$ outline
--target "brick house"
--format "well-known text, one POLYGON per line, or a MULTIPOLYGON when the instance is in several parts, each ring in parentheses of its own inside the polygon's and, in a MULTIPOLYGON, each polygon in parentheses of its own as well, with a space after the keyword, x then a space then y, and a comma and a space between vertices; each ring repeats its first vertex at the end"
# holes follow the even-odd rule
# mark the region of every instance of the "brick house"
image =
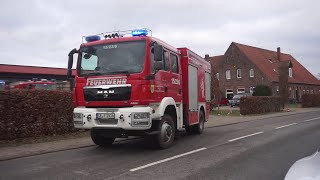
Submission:
POLYGON ((280 48, 275 51, 268 50, 232 42, 224 55, 211 57, 206 55, 206 60, 210 61, 212 65, 213 84, 219 84, 214 86, 221 92, 214 92, 214 98, 220 99, 225 97, 229 99, 235 95, 241 93, 253 93, 257 85, 266 85, 271 87, 272 93, 275 96, 279 95, 279 67, 281 63, 287 62, 292 64, 292 68, 289 68, 288 86, 289 98, 299 101, 301 99, 301 95, 305 93, 316 94, 320 94, 320 81, 316 78, 293 57, 289 54, 281 53, 280 48))

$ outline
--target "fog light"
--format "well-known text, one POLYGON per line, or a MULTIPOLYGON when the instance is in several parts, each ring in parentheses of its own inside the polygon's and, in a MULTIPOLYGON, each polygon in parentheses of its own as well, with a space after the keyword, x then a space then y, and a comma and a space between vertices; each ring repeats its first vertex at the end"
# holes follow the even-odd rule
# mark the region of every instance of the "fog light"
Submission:
POLYGON ((81 113, 74 113, 73 116, 74 124, 78 125, 82 125, 83 123, 83 114, 81 113))
POLYGON ((139 122, 135 121, 131 124, 134 126, 148 126, 149 125, 149 121, 137 121, 139 122))

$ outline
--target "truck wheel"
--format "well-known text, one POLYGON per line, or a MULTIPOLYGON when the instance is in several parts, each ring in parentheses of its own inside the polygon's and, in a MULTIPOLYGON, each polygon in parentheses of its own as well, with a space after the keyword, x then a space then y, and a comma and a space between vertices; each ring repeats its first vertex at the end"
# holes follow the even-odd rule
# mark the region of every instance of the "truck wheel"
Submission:
POLYGON ((174 140, 175 136, 175 130, 176 132, 175 126, 173 120, 171 116, 167 114, 165 114, 162 118, 160 122, 158 127, 159 133, 155 136, 154 136, 156 144, 157 147, 163 149, 167 148, 171 146, 174 140))
POLYGON ((115 141, 115 138, 108 138, 101 135, 101 129, 100 131, 96 129, 91 129, 91 138, 93 142, 97 145, 104 147, 109 146, 115 141))
POLYGON ((199 122, 196 126, 195 124, 195 133, 198 134, 202 134, 204 130, 204 128, 205 116, 203 111, 200 111, 199 116, 199 122))

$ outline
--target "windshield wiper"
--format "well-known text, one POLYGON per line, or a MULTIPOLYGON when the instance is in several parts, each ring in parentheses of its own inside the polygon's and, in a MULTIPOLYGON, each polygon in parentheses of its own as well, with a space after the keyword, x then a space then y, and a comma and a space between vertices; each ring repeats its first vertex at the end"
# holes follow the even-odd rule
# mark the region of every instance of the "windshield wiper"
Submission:
POLYGON ((82 74, 82 75, 87 77, 88 76, 96 76, 110 74, 121 74, 122 73, 126 75, 126 76, 130 76, 130 72, 128 71, 116 71, 112 72, 102 72, 104 73, 98 72, 93 72, 82 74))
POLYGON ((122 73, 126 75, 126 76, 130 76, 130 72, 128 71, 113 71, 115 72, 111 72, 107 74, 117 74, 122 73))
POLYGON ((95 76, 102 75, 102 73, 100 72, 92 72, 83 74, 81 75, 85 76, 95 76))

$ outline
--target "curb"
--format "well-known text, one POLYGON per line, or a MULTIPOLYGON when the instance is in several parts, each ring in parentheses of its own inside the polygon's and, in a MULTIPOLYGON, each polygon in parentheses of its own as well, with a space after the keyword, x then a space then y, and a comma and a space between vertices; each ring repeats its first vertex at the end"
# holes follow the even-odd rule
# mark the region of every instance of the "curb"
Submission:
POLYGON ((52 153, 57 152, 69 150, 78 149, 89 147, 96 146, 94 145, 85 145, 77 147, 65 148, 56 150, 41 152, 29 153, 31 154, 24 155, 10 156, 12 157, 4 158, 0 159, 0 163, 1 161, 5 161, 12 160, 22 158, 35 156, 40 155, 52 153))
MULTIPOLYGON (((76 147, 72 147, 68 148, 68 147, 55 150, 39 152, 29 153, 31 154, 21 155, 13 156, 5 158, 0 158, 0 162, 5 161, 6 161, 22 158, 35 156, 40 155, 52 153, 64 151, 78 149, 90 147, 97 146, 97 145, 92 144, 94 145, 81 145, 77 147, 76 145, 76 147)), ((139 138, 131 138, 129 139, 130 138, 126 139, 120 140, 114 142, 114 143, 123 142, 136 139, 141 139, 139 138)))

